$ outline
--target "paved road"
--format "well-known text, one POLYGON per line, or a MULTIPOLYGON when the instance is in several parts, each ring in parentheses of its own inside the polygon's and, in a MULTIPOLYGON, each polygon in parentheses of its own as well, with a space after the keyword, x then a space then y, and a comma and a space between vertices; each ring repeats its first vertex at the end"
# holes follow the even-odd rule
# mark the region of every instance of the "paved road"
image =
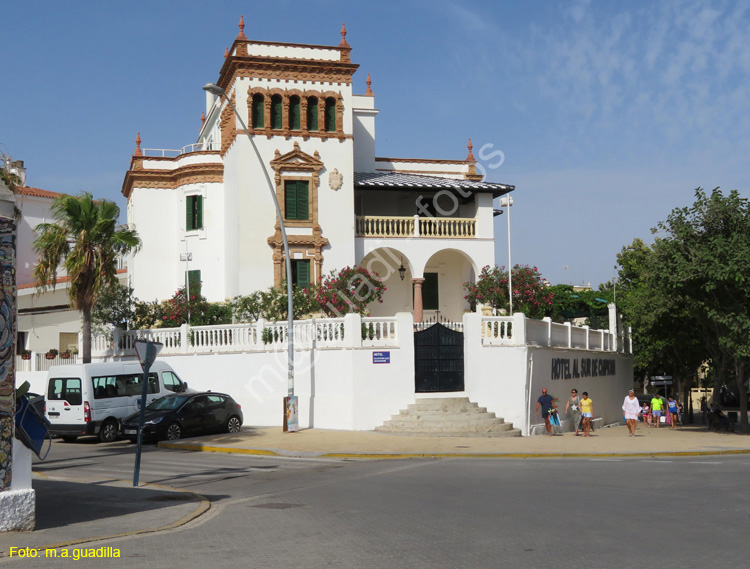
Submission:
MULTIPOLYGON (((517 460, 454 459, 391 461, 343 461, 269 458, 172 451, 150 447, 144 458, 143 479, 193 490, 209 497, 215 505, 208 513, 184 527, 159 534, 122 539, 106 544, 120 549, 123 559, 72 560, 50 559, 0 561, 0 567, 61 567, 236 568, 458 568, 465 567, 626 569, 651 565, 662 568, 746 567, 750 546, 746 537, 750 506, 746 483, 750 470, 750 457, 704 457, 673 459, 605 459, 517 460)), ((132 471, 132 447, 116 442, 111 445, 71 445, 43 468, 69 477, 120 476, 132 471)))

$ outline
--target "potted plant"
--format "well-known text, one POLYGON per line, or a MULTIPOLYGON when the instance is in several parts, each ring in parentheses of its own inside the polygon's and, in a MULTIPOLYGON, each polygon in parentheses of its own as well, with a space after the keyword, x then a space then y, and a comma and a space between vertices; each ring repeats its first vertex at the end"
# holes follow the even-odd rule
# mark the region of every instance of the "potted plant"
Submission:
POLYGON ((21 351, 21 358, 24 360, 30 360, 31 358, 31 351, 25 349, 21 351))
POLYGON ((45 357, 47 359, 55 359, 59 352, 57 349, 52 348, 46 352, 45 357))
POLYGON ((71 356, 71 354, 70 350, 68 350, 61 352, 59 355, 61 359, 69 359, 71 356))

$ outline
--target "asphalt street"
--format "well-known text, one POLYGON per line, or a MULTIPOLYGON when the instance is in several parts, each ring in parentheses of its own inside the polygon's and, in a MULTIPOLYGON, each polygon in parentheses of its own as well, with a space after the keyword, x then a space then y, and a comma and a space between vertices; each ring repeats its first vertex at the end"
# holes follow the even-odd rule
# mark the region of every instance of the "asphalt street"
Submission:
MULTIPOLYGON (((119 548, 121 559, 2 559, 0 567, 46 567, 245 568, 425 568, 429 567, 576 568, 619 569, 652 565, 663 568, 745 567, 750 549, 746 538, 750 501, 745 482, 750 472, 750 456, 694 457, 670 459, 618 458, 596 459, 441 459, 394 461, 295 459, 185 452, 148 447, 143 460, 142 480, 203 493, 212 503, 210 511, 181 528, 95 544, 119 548)), ((92 444, 64 445, 48 463, 34 467, 41 473, 64 475, 68 479, 132 477, 132 446, 119 442, 108 445, 92 444)))

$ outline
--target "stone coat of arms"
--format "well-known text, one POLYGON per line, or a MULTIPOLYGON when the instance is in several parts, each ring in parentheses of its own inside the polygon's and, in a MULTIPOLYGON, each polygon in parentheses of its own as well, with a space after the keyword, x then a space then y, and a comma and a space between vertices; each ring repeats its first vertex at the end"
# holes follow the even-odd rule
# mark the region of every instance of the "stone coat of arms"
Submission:
POLYGON ((329 187, 333 190, 338 190, 342 187, 343 183, 343 176, 335 167, 329 174, 328 180, 329 182, 329 187))

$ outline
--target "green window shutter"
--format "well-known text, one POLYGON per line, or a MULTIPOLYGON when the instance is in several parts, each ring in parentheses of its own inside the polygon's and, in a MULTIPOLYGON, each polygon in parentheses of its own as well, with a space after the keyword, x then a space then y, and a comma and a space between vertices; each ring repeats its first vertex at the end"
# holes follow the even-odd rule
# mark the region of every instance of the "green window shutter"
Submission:
POLYGON ((336 107, 335 100, 331 98, 326 100, 325 107, 325 127, 326 131, 331 132, 336 131, 336 107))
POLYGON ((438 273, 424 273, 424 282, 422 286, 423 309, 428 310, 439 310, 439 304, 438 273))
POLYGON ((201 291, 201 270, 191 270, 186 272, 186 284, 189 290, 190 296, 196 296, 200 295, 201 291))
POLYGON ((271 129, 282 129, 282 99, 280 95, 273 95, 271 102, 271 129))
POLYGON ((316 97, 312 97, 308 99, 307 116, 307 129, 310 131, 318 131, 318 101, 316 97))
POLYGON ((296 211, 297 215, 296 219, 301 220, 309 220, 309 208, 308 181, 297 181, 296 188, 297 186, 296 197, 296 211))
POLYGON ((300 287, 307 287, 310 283, 310 260, 292 260, 293 268, 293 283, 300 287))
POLYGON ((308 181, 285 180, 284 184, 285 192, 284 198, 285 202, 285 219, 290 220, 309 220, 309 204, 308 181))
POLYGON ((284 182, 285 192, 285 219, 292 220, 297 220, 297 182, 288 180, 284 182))
POLYGON ((261 95, 253 95, 253 105, 252 128, 264 128, 264 106, 265 108, 264 97, 261 95))
POLYGON ((195 196, 195 219, 196 221, 194 229, 203 229, 203 205, 202 196, 195 196))
POLYGON ((300 130, 300 100, 298 96, 293 96, 290 101, 290 117, 289 115, 290 129, 300 130))
POLYGON ((195 229, 194 224, 194 203, 193 196, 186 196, 186 230, 190 231, 191 230, 195 229))

